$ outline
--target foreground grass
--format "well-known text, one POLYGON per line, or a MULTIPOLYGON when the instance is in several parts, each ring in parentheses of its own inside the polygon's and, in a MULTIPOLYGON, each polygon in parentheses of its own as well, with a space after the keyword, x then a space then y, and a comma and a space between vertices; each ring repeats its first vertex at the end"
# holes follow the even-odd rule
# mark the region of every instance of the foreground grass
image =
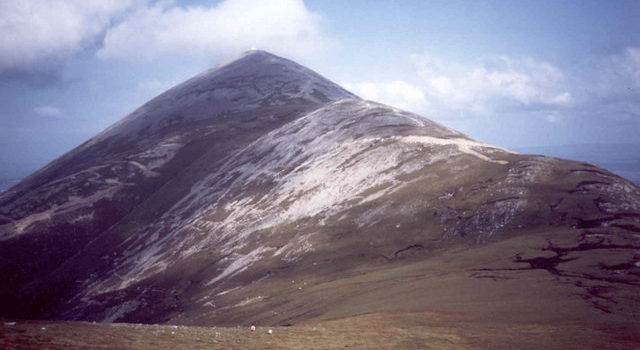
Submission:
POLYGON ((401 264, 388 263, 345 277, 315 281, 309 273, 269 279, 238 289, 239 295, 225 294, 216 301, 229 305, 245 300, 256 300, 233 310, 226 308, 203 316, 200 320, 184 319, 184 323, 228 325, 224 327, 212 327, 17 320, 0 319, 0 349, 339 349, 564 349, 640 349, 640 322, 637 273, 632 269, 626 273, 608 268, 593 269, 593 266, 620 266, 634 250, 617 241, 601 243, 623 248, 613 249, 592 244, 586 249, 570 251, 569 259, 555 259, 548 247, 575 247, 581 232, 552 232, 517 237, 478 247, 450 250, 429 259, 408 260, 401 264), (252 322, 259 327, 254 333, 248 329, 252 322), (552 261, 548 265, 529 262, 552 261), (286 325, 292 326, 267 327, 262 325, 286 325))
POLYGON ((41 321, 17 321, 3 320, 0 324, 0 349, 339 349, 564 349, 632 349, 640 346, 640 336, 631 329, 605 329, 587 328, 569 324, 504 324, 483 320, 474 320, 461 315, 431 312, 409 313, 398 312, 361 315, 344 319, 287 327, 258 327, 254 333, 246 327, 191 327, 183 326, 41 321), (274 333, 268 334, 270 328, 274 333))

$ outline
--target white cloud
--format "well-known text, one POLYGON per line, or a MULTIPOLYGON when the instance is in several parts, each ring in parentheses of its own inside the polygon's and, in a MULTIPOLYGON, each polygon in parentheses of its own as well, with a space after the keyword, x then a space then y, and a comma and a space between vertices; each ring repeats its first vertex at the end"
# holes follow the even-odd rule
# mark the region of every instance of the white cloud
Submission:
POLYGON ((438 58, 431 55, 424 54, 411 56, 415 71, 420 80, 420 84, 428 100, 437 101, 442 108, 460 111, 484 114, 493 113, 499 108, 516 105, 522 108, 533 108, 537 106, 552 107, 567 106, 571 104, 573 100, 572 94, 564 87, 564 74, 557 68, 546 62, 536 61, 530 58, 513 58, 505 56, 486 57, 475 62, 465 64, 453 62, 438 58))
POLYGON ((628 47, 615 54, 602 57, 593 57, 580 63, 572 83, 576 92, 576 99, 577 111, 582 115, 588 115, 603 120, 611 120, 617 123, 635 121, 640 121, 640 48, 628 47))
POLYGON ((0 72, 27 70, 41 64, 46 64, 48 60, 67 57, 79 51, 90 41, 106 29, 112 18, 130 6, 130 1, 112 0, 2 0, 0 4, 0 57, 0 72))
POLYGON ((380 92, 382 88, 376 83, 371 82, 367 82, 353 83, 346 82, 341 84, 341 86, 365 99, 381 102, 383 102, 380 97, 380 92))
POLYGON ((546 62, 526 57, 489 56, 470 62, 458 62, 444 59, 431 55, 412 55, 406 72, 405 81, 423 93, 426 103, 423 110, 413 110, 438 120, 451 119, 462 119, 485 116, 508 116, 526 118, 537 118, 553 124, 583 123, 587 121, 604 125, 631 125, 640 121, 640 48, 628 47, 616 53, 605 56, 593 56, 585 57, 569 66, 558 67, 546 62))
POLYGON ((38 115, 44 117, 56 117, 62 115, 63 113, 61 109, 51 106, 40 106, 34 108, 34 112, 38 115))
POLYGON ((624 69, 628 71, 632 78, 635 83, 636 87, 640 87, 640 48, 635 48, 631 47, 626 49, 622 58, 618 62, 624 69))
POLYGON ((423 111, 428 108, 429 103, 426 99, 424 94, 419 88, 404 81, 396 80, 385 82, 372 82, 346 83, 342 84, 346 89, 365 99, 381 102, 396 107, 418 113, 423 111))
POLYGON ((574 97, 567 87, 564 74, 557 68, 546 62, 536 61, 530 58, 513 58, 505 56, 497 56, 487 57, 471 63, 460 63, 436 57, 432 55, 411 55, 405 79, 401 81, 365 82, 347 84, 346 87, 362 97, 386 103, 398 107, 442 119, 465 117, 477 115, 490 115, 507 110, 545 110, 570 107, 574 102, 574 97))
POLYGON ((102 44, 97 53, 100 58, 150 59, 169 56, 181 56, 217 59, 230 56, 253 47, 275 52, 296 59, 317 58, 337 47, 337 43, 324 35, 320 28, 320 16, 308 10, 302 0, 224 0, 214 6, 181 6, 174 1, 118 0, 1 0, 0 5, 0 58, 0 72, 37 70, 57 60, 67 58, 95 44, 102 44))
POLYGON ((546 120, 551 123, 557 123, 561 121, 562 117, 558 112, 554 111, 553 111, 548 114, 545 117, 546 120))
POLYGON ((213 7, 180 7, 171 2, 161 2, 140 7, 107 32, 102 48, 98 52, 98 57, 107 58, 151 59, 162 56, 183 56, 222 57, 255 47, 283 54, 293 58, 314 57, 332 47, 334 43, 320 32, 319 16, 309 11, 302 0, 226 0, 213 7))

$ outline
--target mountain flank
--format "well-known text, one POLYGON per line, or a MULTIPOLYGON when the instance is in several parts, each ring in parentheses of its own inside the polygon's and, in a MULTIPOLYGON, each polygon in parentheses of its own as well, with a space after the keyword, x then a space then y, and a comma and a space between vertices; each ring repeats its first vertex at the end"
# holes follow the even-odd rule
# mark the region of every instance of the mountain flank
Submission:
POLYGON ((376 314, 395 320, 424 313, 444 314, 475 322, 495 322, 522 326, 536 324, 571 328, 575 335, 582 329, 598 329, 614 338, 640 330, 640 188, 626 179, 588 163, 517 153, 480 142, 418 115, 358 97, 307 68, 264 51, 252 50, 236 59, 202 73, 156 97, 114 125, 0 194, 0 315, 11 318, 173 324, 203 326, 285 326, 354 319, 376 314))

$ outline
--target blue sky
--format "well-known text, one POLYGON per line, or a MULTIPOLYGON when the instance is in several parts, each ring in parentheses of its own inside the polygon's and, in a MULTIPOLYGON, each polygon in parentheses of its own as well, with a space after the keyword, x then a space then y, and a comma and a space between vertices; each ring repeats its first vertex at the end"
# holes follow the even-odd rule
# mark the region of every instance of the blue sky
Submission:
POLYGON ((415 1, 225 0, 221 1, 69 0, 3 0, 0 4, 0 124, 0 170, 17 167, 35 169, 83 142, 159 93, 197 73, 254 46, 297 61, 364 97, 407 109, 461 131, 477 139, 508 148, 583 143, 640 143, 640 1, 415 1))

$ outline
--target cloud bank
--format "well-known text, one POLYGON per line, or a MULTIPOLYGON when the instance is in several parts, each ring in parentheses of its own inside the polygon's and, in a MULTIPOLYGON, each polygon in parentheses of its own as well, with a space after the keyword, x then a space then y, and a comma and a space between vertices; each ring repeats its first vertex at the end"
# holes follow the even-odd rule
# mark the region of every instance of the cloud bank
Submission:
POLYGON ((49 64, 53 60, 63 59, 81 51, 107 28, 113 18, 131 6, 128 0, 32 0, 28 1, 20 0, 2 0, 0 4, 0 60, 0 74, 6 72, 27 71, 33 69, 42 70, 41 66, 49 64))
POLYGON ((383 102, 391 106, 412 111, 424 111, 430 107, 423 91, 418 87, 403 81, 395 80, 387 82, 366 82, 353 83, 347 82, 340 84, 345 88, 355 93, 361 97, 369 100, 383 102))
POLYGON ((107 32, 102 47, 97 53, 100 58, 151 59, 166 56, 224 57, 254 47, 277 52, 295 58, 314 57, 331 48, 335 43, 323 35, 320 28, 319 16, 309 11, 302 0, 226 0, 213 7, 179 7, 172 3, 159 3, 139 7, 107 32))
POLYGON ((214 7, 195 6, 187 7, 179 6, 175 1, 91 0, 2 0, 0 4, 0 67, 0 73, 39 71, 55 62, 67 59, 84 50, 98 48, 96 55, 103 59, 151 60, 169 56, 196 57, 214 59, 228 57, 253 47, 269 50, 297 59, 317 57, 336 47, 336 43, 321 32, 320 16, 308 10, 302 0, 224 0, 214 7))
POLYGON ((571 103, 572 99, 571 93, 567 91, 563 85, 564 75, 559 69, 544 61, 537 61, 529 57, 515 58, 504 56, 487 57, 470 64, 461 64, 437 58, 426 54, 411 56, 416 72, 422 83, 425 90, 432 99, 442 101, 445 107, 485 114, 490 113, 501 107, 513 106, 530 108, 567 105, 571 103))
POLYGON ((62 115, 64 113, 59 108, 51 106, 46 105, 44 106, 34 107, 34 111, 38 116, 47 117, 57 117, 62 115))
POLYGON ((640 48, 628 47, 613 55, 585 57, 570 66, 559 67, 548 62, 536 60, 530 57, 489 56, 470 62, 458 62, 444 59, 431 54, 414 54, 409 57, 403 80, 350 82, 345 85, 355 93, 365 98, 372 99, 440 120, 479 118, 494 116, 513 116, 525 118, 533 117, 554 124, 561 123, 568 118, 623 122, 640 122, 640 48))
POLYGON ((570 106, 574 99, 572 94, 567 88, 564 75, 561 70, 546 62, 538 61, 528 57, 516 58, 505 56, 495 56, 487 57, 471 63, 452 62, 429 54, 414 54, 409 57, 410 64, 408 70, 412 78, 408 81, 349 83, 355 93, 371 99, 380 99, 386 103, 421 113, 438 113, 440 117, 451 118, 473 115, 488 115, 505 110, 526 109, 545 109, 570 106))

